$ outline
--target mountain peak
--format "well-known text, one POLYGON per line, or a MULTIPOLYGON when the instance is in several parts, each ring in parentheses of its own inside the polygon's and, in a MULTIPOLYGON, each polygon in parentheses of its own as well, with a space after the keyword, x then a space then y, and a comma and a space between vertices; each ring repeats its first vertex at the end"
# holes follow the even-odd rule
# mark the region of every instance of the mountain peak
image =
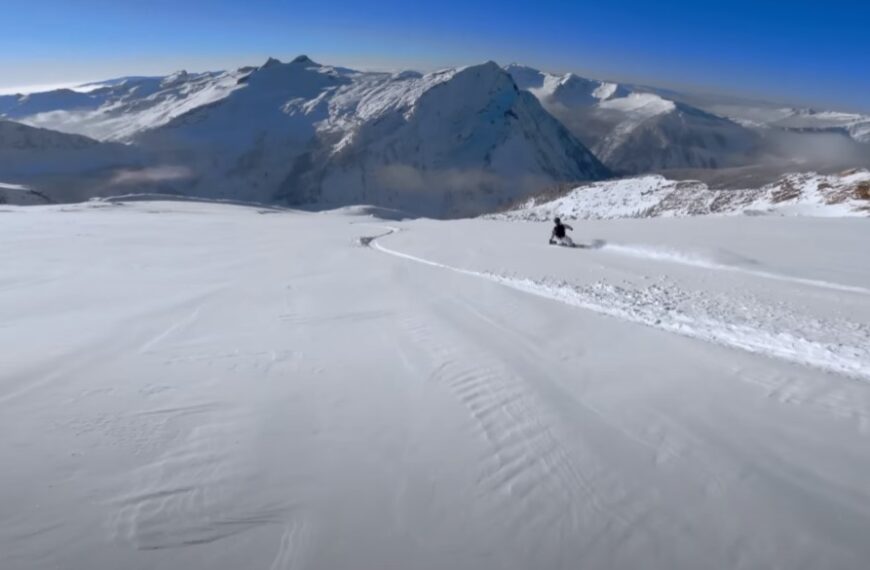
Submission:
POLYGON ((265 64, 261 65, 259 69, 264 69, 286 65, 295 65, 316 66, 320 66, 308 57, 309 56, 303 54, 296 57, 287 64, 278 59, 273 57, 269 57, 265 64))
POLYGON ((461 68, 456 69, 457 74, 469 73, 480 74, 487 76, 504 76, 509 77, 509 74, 495 62, 491 60, 483 63, 471 65, 461 68))
POLYGON ((185 70, 179 70, 165 77, 161 82, 161 86, 167 86, 187 80, 189 77, 189 73, 185 70))
POLYGON ((580 76, 572 72, 568 72, 559 79, 558 85, 561 86, 587 89, 600 84, 600 82, 580 76))
POLYGON ((524 64, 516 62, 512 62, 504 66, 504 69, 508 71, 525 71, 536 72, 540 73, 540 70, 524 64))
POLYGON ((539 88, 543 86, 545 75, 540 71, 531 67, 517 63, 512 63, 504 68, 506 72, 510 74, 512 78, 519 88, 524 89, 539 88))

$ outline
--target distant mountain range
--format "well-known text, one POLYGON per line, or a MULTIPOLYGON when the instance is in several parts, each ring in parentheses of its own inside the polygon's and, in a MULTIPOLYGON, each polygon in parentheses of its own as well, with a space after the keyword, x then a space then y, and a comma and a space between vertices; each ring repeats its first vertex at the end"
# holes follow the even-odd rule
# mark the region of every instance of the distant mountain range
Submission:
POLYGON ((637 174, 675 169, 718 169, 779 162, 811 163, 815 167, 830 165, 842 167, 870 164, 870 116, 784 107, 757 101, 743 101, 727 97, 704 96, 651 87, 586 79, 573 74, 553 75, 527 67, 513 64, 506 67, 519 86, 530 91, 610 168, 621 174, 637 174))
POLYGON ((57 201, 78 200, 95 195, 156 191, 214 198, 227 198, 319 208, 366 203, 437 217, 467 216, 487 212, 555 185, 677 169, 720 170, 759 164, 782 164, 791 169, 830 162, 832 167, 870 164, 870 117, 712 98, 641 86, 586 79, 573 74, 553 75, 524 66, 489 63, 426 74, 365 72, 318 64, 303 55, 286 64, 272 58, 263 65, 224 72, 178 73, 165 77, 129 77, 41 93, 0 96, 0 183, 26 184, 57 201))

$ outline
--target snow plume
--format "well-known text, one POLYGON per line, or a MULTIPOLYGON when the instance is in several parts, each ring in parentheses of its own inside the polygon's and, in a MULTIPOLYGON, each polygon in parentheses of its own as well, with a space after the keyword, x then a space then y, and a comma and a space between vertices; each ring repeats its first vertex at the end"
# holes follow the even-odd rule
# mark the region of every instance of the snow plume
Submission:
POLYGON ((110 183, 114 185, 128 185, 146 183, 153 183, 177 181, 192 178, 193 172, 190 168, 182 166, 158 166, 156 167, 148 167, 136 170, 128 169, 117 171, 110 183))

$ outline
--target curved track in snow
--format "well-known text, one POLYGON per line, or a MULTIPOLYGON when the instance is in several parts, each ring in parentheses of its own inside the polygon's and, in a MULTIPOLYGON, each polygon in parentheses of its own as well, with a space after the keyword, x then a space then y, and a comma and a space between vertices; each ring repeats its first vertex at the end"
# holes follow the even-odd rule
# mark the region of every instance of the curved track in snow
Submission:
POLYGON ((870 288, 841 284, 823 280, 804 278, 725 263, 697 254, 687 253, 671 249, 625 244, 614 244, 610 243, 603 246, 606 251, 628 256, 721 271, 740 273, 772 280, 803 285, 844 292, 870 295, 870 288))
MULTIPOLYGON (((826 342, 806 333, 810 328, 820 326, 816 321, 804 327, 798 315, 786 316, 792 330, 771 326, 768 308, 757 307, 756 318, 742 321, 733 318, 735 307, 722 306, 712 311, 702 306, 703 299, 696 297, 683 309, 677 308, 678 302, 685 299, 686 294, 679 291, 676 285, 650 287, 641 291, 600 283, 590 286, 575 286, 568 283, 510 276, 459 268, 395 250, 382 244, 380 240, 399 230, 390 226, 386 233, 370 237, 360 238, 360 242, 383 253, 422 264, 490 281, 517 290, 572 306, 681 335, 860 379, 870 382, 870 327, 859 327, 851 342, 826 342)), ((762 271, 754 271, 679 255, 665 255, 658 251, 607 245, 604 249, 712 269, 744 272, 758 276, 807 285, 857 293, 870 293, 866 288, 841 285, 822 281, 789 277, 762 271)))

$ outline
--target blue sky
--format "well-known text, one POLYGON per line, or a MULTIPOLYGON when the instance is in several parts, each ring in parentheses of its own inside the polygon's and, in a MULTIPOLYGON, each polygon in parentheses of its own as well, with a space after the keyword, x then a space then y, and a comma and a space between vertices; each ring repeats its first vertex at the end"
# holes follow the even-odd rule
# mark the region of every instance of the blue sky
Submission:
POLYGON ((270 55, 285 59, 304 52, 324 62, 360 67, 425 69, 495 60, 502 64, 515 61, 554 71, 574 71, 596 77, 716 91, 870 112, 870 1, 784 2, 735 0, 730 2, 649 1, 592 2, 547 0, 504 2, 457 0, 423 3, 389 0, 378 2, 245 0, 147 0, 132 2, 121 0, 0 0, 0 89, 14 86, 49 85, 129 74, 162 74, 178 69, 205 70, 259 63, 270 55))

